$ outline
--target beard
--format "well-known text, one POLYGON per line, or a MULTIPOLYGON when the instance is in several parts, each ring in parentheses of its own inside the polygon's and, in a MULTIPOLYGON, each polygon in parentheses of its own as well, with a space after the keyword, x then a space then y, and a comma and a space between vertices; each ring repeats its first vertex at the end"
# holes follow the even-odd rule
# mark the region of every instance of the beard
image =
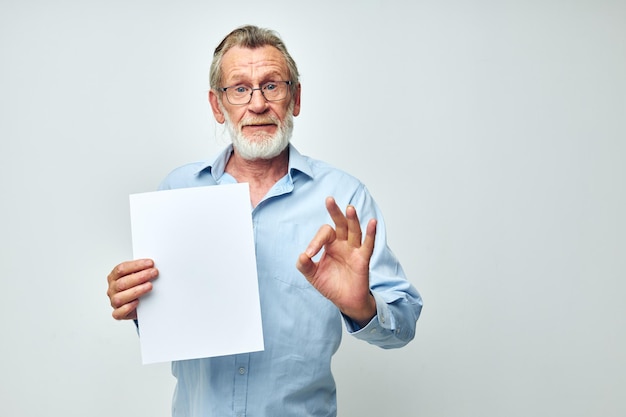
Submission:
POLYGON ((282 122, 279 119, 272 115, 257 116, 244 118, 235 126, 230 119, 229 115, 221 105, 220 106, 225 119, 225 125, 230 135, 234 148, 241 157, 246 160, 269 159, 276 157, 287 147, 291 138, 293 130, 293 114, 294 102, 292 101, 282 122), (254 125, 257 124, 275 124, 278 130, 273 134, 262 132, 255 133, 251 138, 246 137, 242 132, 243 127, 247 125, 254 125))

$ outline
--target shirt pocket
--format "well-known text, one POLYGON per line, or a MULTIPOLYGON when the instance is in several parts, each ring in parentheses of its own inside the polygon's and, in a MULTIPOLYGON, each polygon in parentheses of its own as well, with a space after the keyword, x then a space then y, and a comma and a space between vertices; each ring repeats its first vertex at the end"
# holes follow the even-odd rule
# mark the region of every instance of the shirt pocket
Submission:
POLYGON ((299 271, 296 266, 297 259, 300 254, 305 251, 310 241, 314 235, 307 231, 311 229, 295 223, 279 223, 277 229, 277 233, 273 233, 275 237, 272 242, 272 247, 270 251, 277 267, 272 269, 271 275, 275 280, 293 287, 301 289, 309 289, 313 288, 306 278, 299 271))

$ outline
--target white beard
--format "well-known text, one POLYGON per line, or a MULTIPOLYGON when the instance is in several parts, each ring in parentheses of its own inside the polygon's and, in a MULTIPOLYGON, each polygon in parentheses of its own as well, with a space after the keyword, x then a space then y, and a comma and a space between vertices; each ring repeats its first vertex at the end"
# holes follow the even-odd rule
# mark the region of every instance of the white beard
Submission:
POLYGON ((241 157, 246 160, 269 159, 276 157, 287 147, 291 138, 293 130, 293 111, 294 103, 292 102, 289 107, 283 122, 281 122, 274 116, 266 115, 268 116, 249 117, 241 120, 237 126, 234 126, 224 108, 220 105, 223 114, 225 118, 225 125, 230 135, 234 148, 241 157), (273 134, 263 133, 256 133, 253 138, 248 138, 243 135, 242 131, 242 127, 248 124, 255 123, 275 123, 279 129, 273 134))

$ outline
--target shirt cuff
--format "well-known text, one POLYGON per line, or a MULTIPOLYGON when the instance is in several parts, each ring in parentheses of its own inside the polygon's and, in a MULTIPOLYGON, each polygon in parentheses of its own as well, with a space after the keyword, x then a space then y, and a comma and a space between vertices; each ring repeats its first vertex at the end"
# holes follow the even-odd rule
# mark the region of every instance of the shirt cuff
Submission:
POLYGON ((344 315, 343 316, 347 331, 351 334, 363 339, 370 340, 369 334, 376 340, 376 335, 385 333, 393 329, 393 318, 388 304, 375 293, 372 293, 376 302, 377 313, 366 326, 361 327, 350 318, 344 315))

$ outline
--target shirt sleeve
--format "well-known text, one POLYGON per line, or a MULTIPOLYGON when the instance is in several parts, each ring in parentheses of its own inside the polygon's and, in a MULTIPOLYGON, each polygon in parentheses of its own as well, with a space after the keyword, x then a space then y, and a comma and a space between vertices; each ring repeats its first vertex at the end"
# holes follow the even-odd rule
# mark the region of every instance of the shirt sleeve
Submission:
POLYGON ((387 232, 382 214, 366 188, 363 187, 353 195, 351 203, 356 207, 363 228, 371 218, 377 219, 377 231, 374 252, 370 261, 370 290, 376 301, 377 314, 365 327, 361 327, 347 316, 343 316, 347 331, 355 337, 377 346, 388 349, 402 347, 414 338, 416 325, 423 305, 422 299, 418 291, 407 279, 401 265, 387 244, 387 232))
POLYGON ((404 346, 414 338, 415 332, 416 322, 421 311, 422 305, 421 297, 417 296, 415 304, 411 305, 404 303, 387 303, 382 299, 381 294, 373 293, 376 302, 377 310, 377 314, 365 327, 361 327, 347 316, 343 316, 347 331, 356 338, 386 349, 398 348, 404 346))

